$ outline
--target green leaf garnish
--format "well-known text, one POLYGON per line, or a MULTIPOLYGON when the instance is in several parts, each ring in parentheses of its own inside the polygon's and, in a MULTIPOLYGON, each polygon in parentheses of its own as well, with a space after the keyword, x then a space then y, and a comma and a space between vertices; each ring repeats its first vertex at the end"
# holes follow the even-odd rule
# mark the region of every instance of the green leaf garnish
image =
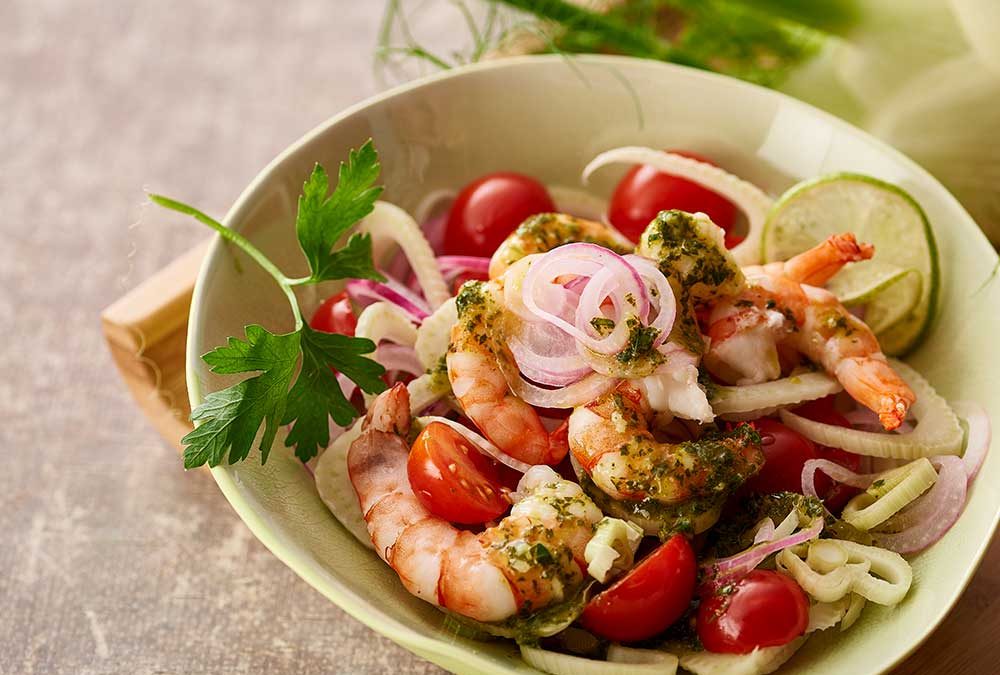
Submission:
POLYGON ((213 229, 227 241, 239 247, 273 277, 288 299, 295 321, 295 331, 276 335, 257 325, 245 326, 245 340, 236 338, 202 356, 214 374, 260 373, 230 387, 210 394, 190 415, 197 427, 183 438, 185 468, 220 465, 227 457, 231 464, 245 459, 263 425, 259 448, 262 463, 266 462, 280 425, 292 425, 284 443, 304 462, 329 443, 329 418, 344 427, 359 415, 340 389, 334 370, 344 374, 368 394, 384 391, 384 367, 364 355, 374 352, 376 346, 371 340, 315 331, 304 323, 293 286, 347 278, 383 279, 373 265, 371 237, 366 234, 353 234, 341 248, 334 248, 350 228, 371 212, 382 188, 374 185, 380 170, 377 154, 370 139, 341 164, 336 188, 328 198, 329 182, 323 167, 316 165, 299 198, 295 230, 312 274, 302 278, 288 278, 248 240, 197 209, 161 195, 150 195, 150 199, 163 207, 190 215, 213 229))
POLYGON ((333 247, 346 231, 372 211, 375 202, 383 189, 373 185, 380 169, 375 149, 370 139, 359 150, 351 150, 347 162, 340 164, 337 189, 328 198, 329 183, 327 174, 318 164, 304 187, 298 202, 298 214, 296 220, 296 231, 300 246, 309 264, 312 274, 305 283, 348 278, 385 279, 373 268, 371 252, 371 240, 369 235, 353 235, 342 250, 333 251, 333 247))

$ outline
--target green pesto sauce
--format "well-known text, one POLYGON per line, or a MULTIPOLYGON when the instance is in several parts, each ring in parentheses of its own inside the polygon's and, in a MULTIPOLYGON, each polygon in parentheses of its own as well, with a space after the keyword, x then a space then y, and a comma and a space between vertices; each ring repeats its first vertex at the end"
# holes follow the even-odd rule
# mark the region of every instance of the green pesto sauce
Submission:
POLYGON ((710 288, 717 288, 741 277, 741 272, 727 252, 706 236, 703 225, 691 214, 677 209, 660 212, 647 228, 642 237, 643 246, 652 256, 665 276, 676 279, 683 287, 689 288, 701 284, 710 288))
MULTIPOLYGON (((629 329, 629 336, 625 347, 616 355, 616 359, 623 364, 631 364, 641 359, 651 358, 654 353, 659 354, 654 350, 653 343, 660 333, 658 329, 648 326, 644 326, 636 317, 629 317, 626 322, 629 329)), ((662 356, 658 359, 662 362, 662 356)))
POLYGON ((603 513, 610 516, 632 521, 649 533, 652 525, 660 539, 664 541, 677 533, 694 534, 699 520, 709 516, 720 509, 726 497, 697 498, 676 504, 665 504, 648 497, 642 500, 617 500, 604 493, 592 480, 588 475, 584 474, 579 478, 580 485, 603 513))
POLYGON ((569 627, 581 614, 592 596, 596 582, 592 581, 579 587, 573 595, 560 602, 542 609, 527 616, 516 615, 501 622, 486 623, 446 611, 445 625, 454 632, 477 640, 489 640, 492 636, 513 639, 520 644, 536 644, 540 638, 554 635, 569 627))
POLYGON ((584 232, 577 219, 563 214, 544 213, 535 215, 525 220, 501 246, 500 257, 508 265, 530 254, 547 252, 565 244, 580 242, 596 244, 622 254, 632 252, 610 237, 596 237, 584 232))
POLYGON ((743 551, 751 545, 755 533, 754 528, 763 518, 770 518, 775 525, 781 523, 793 510, 797 510, 808 519, 825 516, 825 510, 821 502, 817 499, 790 492, 781 492, 765 495, 752 495, 744 499, 728 518, 718 524, 710 533, 708 545, 713 549, 717 557, 725 557, 743 551))
POLYGON ((431 387, 436 390, 450 388, 450 383, 448 375, 447 360, 447 355, 443 354, 433 366, 426 371, 431 377, 431 387))
POLYGON ((678 311, 670 335, 669 340, 683 347, 692 354, 701 355, 706 351, 705 341, 700 331, 693 308, 693 302, 687 293, 683 291, 675 295, 678 299, 678 311))

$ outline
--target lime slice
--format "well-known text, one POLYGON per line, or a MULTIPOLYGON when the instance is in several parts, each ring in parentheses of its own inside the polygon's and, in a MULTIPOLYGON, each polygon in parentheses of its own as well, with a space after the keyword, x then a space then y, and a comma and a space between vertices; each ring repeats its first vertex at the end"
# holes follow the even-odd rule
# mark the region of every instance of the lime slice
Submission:
POLYGON ((866 320, 878 325, 873 327, 884 353, 900 356, 913 349, 924 337, 933 318, 938 293, 939 275, 937 252, 933 234, 924 212, 912 197, 898 187, 868 176, 842 173, 802 182, 791 188, 775 203, 765 223, 762 239, 762 258, 766 261, 785 260, 814 246, 833 234, 846 231, 853 232, 859 240, 876 246, 873 260, 851 264, 831 280, 830 286, 842 297, 866 303, 866 320))
POLYGON ((896 325, 916 309, 920 301, 923 286, 922 277, 918 271, 910 269, 901 269, 893 265, 873 259, 865 264, 848 266, 830 280, 827 286, 847 307, 865 306, 864 320, 874 333, 883 334, 896 325))

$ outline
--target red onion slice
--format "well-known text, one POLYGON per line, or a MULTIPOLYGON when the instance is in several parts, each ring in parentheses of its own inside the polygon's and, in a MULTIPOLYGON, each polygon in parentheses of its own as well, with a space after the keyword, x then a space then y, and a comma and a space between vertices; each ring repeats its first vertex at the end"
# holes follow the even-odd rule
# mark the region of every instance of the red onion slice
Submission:
POLYGON ((384 342, 378 346, 374 359, 388 371, 401 371, 416 376, 422 375, 425 371, 416 355, 415 351, 412 347, 388 342, 384 342))
POLYGON ((702 571, 706 578, 706 584, 712 588, 721 586, 738 581, 754 569, 769 556, 784 549, 804 543, 818 537, 824 528, 824 518, 815 518, 808 527, 788 536, 764 543, 755 545, 744 551, 729 557, 715 560, 702 565, 702 571))
POLYGON ((967 427, 966 444, 962 459, 965 466, 970 485, 976 476, 985 460, 991 444, 991 422, 985 410, 977 403, 966 401, 952 403, 953 409, 959 417, 965 420, 967 427))
POLYGON ((387 301, 398 307, 417 323, 421 322, 431 313, 426 302, 404 286, 389 278, 385 284, 366 279, 356 279, 347 283, 346 290, 351 299, 363 305, 378 301, 387 301))
POLYGON ((768 542, 772 539, 775 529, 774 521, 768 517, 763 522, 755 534, 752 545, 768 542))
POLYGON ((448 282, 463 274, 475 275, 483 279, 488 278, 488 270, 490 258, 486 257, 468 256, 437 256, 437 262, 444 277, 448 282))
POLYGON ((650 302, 655 306, 657 313, 656 317, 649 325, 654 328, 658 329, 660 332, 653 344, 655 348, 664 343, 668 337, 676 317, 676 301, 673 290, 665 276, 652 260, 635 254, 623 256, 636 270, 644 281, 648 283, 655 293, 650 292, 650 302))
POLYGON ((594 400, 611 390, 619 380, 593 373, 573 383, 558 389, 545 389, 525 380, 515 365, 499 358, 498 363, 511 390, 516 396, 531 405, 544 408, 563 409, 574 408, 594 400))
POLYGON ((574 243, 559 247, 534 260, 525 275, 522 286, 523 302, 528 311, 562 329, 584 346, 596 352, 608 355, 615 354, 623 349, 628 339, 628 328, 623 320, 625 316, 617 317, 615 329, 607 336, 596 338, 592 336, 593 327, 588 324, 592 318, 604 315, 598 310, 610 293, 614 306, 624 309, 631 295, 635 315, 643 318, 648 315, 649 299, 645 285, 636 270, 621 256, 596 244, 574 243), (564 316, 566 309, 565 294, 570 292, 556 279, 580 276, 592 277, 581 295, 576 315, 579 320, 581 310, 593 312, 586 319, 585 327, 570 322, 564 316), (604 290, 608 293, 601 297, 604 290))
POLYGON ((447 425, 465 437, 477 450, 503 464, 521 473, 525 473, 532 465, 523 462, 508 455, 482 436, 459 422, 444 417, 434 416, 425 416, 418 419, 425 425, 433 422, 437 422, 447 425))
POLYGON ((522 374, 532 381, 551 386, 564 386, 578 381, 592 370, 578 353, 574 339, 557 327, 545 322, 522 322, 519 332, 509 335, 507 344, 522 374))
POLYGON ((855 488, 864 489, 868 488, 882 473, 866 474, 858 474, 844 467, 829 460, 815 459, 804 462, 801 478, 803 494, 808 497, 819 499, 815 486, 815 474, 818 469, 838 482, 855 488))
POLYGON ((911 554, 925 549, 940 540, 958 519, 966 504, 968 475, 963 459, 955 456, 938 456, 929 459, 938 471, 938 478, 932 487, 909 507, 892 519, 893 526, 905 528, 895 533, 872 533, 878 546, 903 554, 911 554))

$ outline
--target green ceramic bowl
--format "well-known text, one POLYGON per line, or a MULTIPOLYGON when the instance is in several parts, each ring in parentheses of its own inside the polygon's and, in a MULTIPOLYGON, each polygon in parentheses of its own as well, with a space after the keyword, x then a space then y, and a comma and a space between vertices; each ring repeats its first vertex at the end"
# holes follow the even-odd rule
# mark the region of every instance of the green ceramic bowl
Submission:
MULTIPOLYGON (((799 179, 842 170, 870 174, 901 186, 921 203, 933 224, 939 247, 943 280, 939 319, 925 344, 908 359, 949 399, 972 399, 985 404, 993 420, 1000 420, 1000 364, 993 353, 1000 330, 1000 282, 987 284, 998 258, 977 226, 945 188, 912 161, 860 131, 824 113, 775 92, 716 75, 655 62, 613 57, 574 57, 571 63, 558 56, 503 60, 449 72, 386 92, 334 117, 291 146, 260 173, 228 213, 225 223, 251 239, 288 273, 306 272, 295 242, 293 223, 297 194, 315 161, 330 167, 371 136, 381 153, 386 199, 410 210, 432 189, 456 187, 485 172, 512 168, 553 184, 576 185, 583 165, 600 151, 623 144, 698 150, 775 195, 799 179)), ((290 454, 277 449, 263 468, 255 459, 212 471, 221 490, 255 535, 298 575, 354 617, 412 651, 450 670, 466 673, 532 672, 511 643, 476 643, 448 632, 438 611, 407 594, 392 571, 341 527, 318 497, 311 478, 290 454)), ((944 540, 913 560, 915 583, 906 601, 892 609, 868 606, 859 625, 847 633, 815 636, 782 670, 789 673, 881 673, 910 653, 947 614, 974 572, 996 527, 1000 502, 1000 454, 988 458, 963 515, 944 540)), ((210 373, 198 357, 254 321, 274 330, 290 329, 291 319, 285 300, 270 279, 248 259, 234 266, 231 250, 216 242, 202 269, 194 294, 188 339, 187 376, 192 406, 231 381, 210 373)), ((593 190, 607 196, 616 176, 608 169, 593 190)))

